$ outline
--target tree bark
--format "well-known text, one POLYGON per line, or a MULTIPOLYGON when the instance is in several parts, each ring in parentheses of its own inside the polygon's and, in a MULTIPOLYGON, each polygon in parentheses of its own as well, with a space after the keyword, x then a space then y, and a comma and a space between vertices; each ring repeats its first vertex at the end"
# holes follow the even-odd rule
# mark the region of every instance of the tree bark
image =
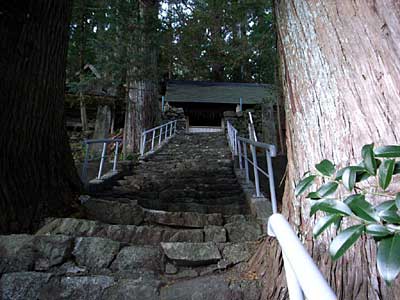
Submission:
MULTIPOLYGON (((80 82, 82 82, 84 77, 85 58, 86 46, 86 40, 87 42, 86 33, 86 21, 87 17, 86 12, 86 1, 81 1, 80 12, 81 13, 78 31, 80 35, 79 43, 80 41, 79 52, 80 77, 80 82)), ((88 125, 86 107, 84 100, 82 89, 83 87, 81 86, 79 94, 80 96, 80 109, 82 129, 84 133, 89 130, 88 125)))
MULTIPOLYGON (((373 240, 363 239, 354 246, 337 262, 332 261, 328 253, 328 246, 334 234, 332 230, 314 240, 311 233, 316 217, 309 217, 310 203, 304 198, 295 198, 294 193, 295 184, 307 170, 312 170, 315 164, 325 158, 332 160, 340 167, 360 160, 362 145, 373 142, 377 145, 398 144, 400 140, 400 43, 400 3, 394 0, 380 1, 365 0, 345 1, 339 0, 329 1, 275 0, 276 5, 278 40, 286 112, 287 132, 288 174, 283 202, 283 212, 295 229, 340 299, 400 299, 400 283, 399 279, 389 288, 376 272, 376 247, 373 240)), ((281 268, 269 268, 267 276, 263 299, 283 299, 286 283, 281 268)), ((271 267, 281 251, 274 241, 261 251, 269 261, 265 264, 271 267)))
POLYGON ((2 105, 0 111, 0 143, 1 147, 0 164, 0 233, 30 232, 36 229, 43 218, 50 216, 64 216, 72 212, 81 185, 75 169, 65 126, 64 111, 64 87, 70 13, 72 1, 65 0, 53 1, 48 0, 32 1, 18 1, 8 5, 6 1, 0 5, 0 96, 2 105))
POLYGON ((143 18, 144 27, 142 32, 138 33, 142 35, 140 41, 140 45, 136 47, 138 58, 136 64, 132 66, 128 74, 129 87, 125 118, 124 139, 124 151, 125 155, 130 153, 137 152, 139 148, 141 134, 144 129, 148 129, 155 126, 159 122, 161 113, 158 100, 157 77, 157 52, 155 40, 157 15, 158 11, 158 1, 148 0, 150 1, 140 1, 140 18, 143 18))

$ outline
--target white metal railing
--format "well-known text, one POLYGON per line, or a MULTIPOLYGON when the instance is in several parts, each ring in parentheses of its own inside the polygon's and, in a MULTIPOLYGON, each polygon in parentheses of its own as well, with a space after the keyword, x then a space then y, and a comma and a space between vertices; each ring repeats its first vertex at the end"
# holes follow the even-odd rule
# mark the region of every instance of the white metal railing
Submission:
POLYGON ((141 135, 140 146, 140 155, 143 156, 148 153, 153 152, 157 148, 161 146, 162 142, 167 140, 174 136, 177 130, 177 120, 174 120, 156 127, 143 131, 141 135), (150 134, 150 138, 148 137, 150 134))
POLYGON ((309 300, 333 300, 337 299, 335 294, 321 273, 311 257, 283 215, 276 213, 269 217, 268 226, 268 235, 276 237, 281 247, 283 255, 285 271, 290 300, 303 300, 304 296, 309 300))
POLYGON ((100 179, 102 175, 104 163, 107 156, 107 144, 114 144, 114 156, 112 172, 117 172, 118 157, 118 153, 120 144, 122 143, 122 139, 93 139, 91 140, 84 140, 83 144, 85 148, 84 162, 82 168, 81 180, 85 183, 87 182, 87 172, 89 159, 90 149, 90 145, 95 144, 102 144, 102 149, 97 177, 95 178, 100 179))
POLYGON ((276 146, 270 144, 262 143, 249 139, 238 136, 238 132, 229 121, 227 122, 228 140, 233 156, 238 156, 240 169, 245 171, 246 181, 250 183, 250 176, 249 165, 250 163, 253 167, 254 182, 256 190, 256 197, 262 197, 260 186, 259 173, 267 177, 269 182, 270 194, 273 212, 277 212, 276 201, 276 197, 274 179, 272 161, 272 157, 276 156, 276 146), (266 161, 266 171, 259 167, 257 155, 257 149, 262 151, 265 153, 266 161), (252 159, 249 158, 248 149, 250 150, 252 159))
POLYGON ((267 144, 258 142, 251 116, 249 115, 251 122, 249 125, 249 133, 250 139, 243 138, 238 136, 238 132, 228 120, 227 127, 228 141, 233 157, 237 156, 239 161, 239 168, 245 171, 246 177, 246 181, 250 182, 249 169, 249 163, 253 166, 254 180, 256 191, 256 196, 261 197, 259 178, 260 173, 268 177, 271 196, 271 201, 273 213, 269 218, 268 223, 268 235, 276 237, 282 249, 285 270, 290 300, 304 300, 304 296, 310 300, 333 300, 337 298, 329 285, 321 273, 284 216, 278 213, 273 172, 272 161, 271 157, 276 156, 276 149, 274 145, 267 144), (258 166, 257 155, 257 148, 265 152, 267 163, 267 173, 258 166), (248 152, 248 148, 250 148, 252 160, 249 159, 248 152))

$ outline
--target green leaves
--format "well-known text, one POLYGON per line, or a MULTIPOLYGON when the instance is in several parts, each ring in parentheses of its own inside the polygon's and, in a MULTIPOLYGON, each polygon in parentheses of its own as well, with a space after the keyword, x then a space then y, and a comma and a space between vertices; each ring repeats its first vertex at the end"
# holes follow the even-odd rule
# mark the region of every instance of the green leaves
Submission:
POLYGON ((312 192, 307 195, 308 198, 315 199, 320 199, 328 196, 332 194, 336 191, 338 187, 338 183, 334 182, 328 182, 320 187, 316 192, 312 192))
POLYGON ((315 165, 316 168, 322 175, 327 176, 332 176, 335 171, 335 167, 333 163, 330 161, 326 159, 322 161, 319 164, 315 165))
POLYGON ((339 229, 342 223, 347 224, 346 220, 350 220, 351 226, 339 233, 332 241, 329 248, 330 254, 334 260, 339 258, 364 234, 371 236, 378 244, 378 269, 385 281, 390 282, 394 280, 400 272, 400 191, 394 198, 392 192, 387 192, 394 175, 400 174, 400 159, 396 160, 400 155, 400 145, 385 146, 374 149, 374 144, 363 145, 361 152, 362 160, 358 165, 346 166, 338 170, 332 162, 326 159, 315 165, 318 175, 311 175, 303 179, 296 187, 296 195, 301 194, 315 182, 322 182, 316 190, 308 193, 307 197, 311 200, 310 216, 314 215, 319 211, 325 214, 317 220, 313 230, 313 236, 317 237, 333 224, 339 229), (373 186, 368 188, 367 183, 357 184, 372 177, 373 186), (382 203, 374 206, 370 203, 369 199, 382 203), (340 186, 344 187, 339 195, 335 195, 340 186), (341 198, 343 193, 346 195, 343 202, 341 198))
POLYGON ((332 242, 329 249, 332 259, 336 260, 342 256, 358 239, 362 234, 364 231, 365 226, 363 225, 355 225, 348 228, 343 231, 338 235, 335 238, 332 242))
POLYGON ((364 145, 362 149, 362 153, 363 163, 365 167, 369 174, 373 175, 377 174, 376 173, 377 166, 373 149, 374 144, 370 144, 368 145, 364 145))
POLYGON ((388 187, 391 181, 393 175, 395 163, 395 160, 391 159, 393 160, 384 160, 382 164, 380 165, 379 170, 379 183, 380 187, 384 190, 388 187))
POLYGON ((307 177, 306 177, 299 182, 296 187, 295 192, 295 196, 299 196, 300 195, 308 188, 313 184, 314 180, 316 177, 315 175, 311 175, 307 177))
POLYGON ((313 233, 314 237, 317 237, 326 229, 332 224, 338 222, 341 218, 341 216, 336 214, 332 214, 334 215, 328 215, 321 218, 318 221, 315 225, 313 229, 313 233))
POLYGON ((389 157, 391 158, 400 157, 400 146, 398 145, 387 145, 389 146, 384 146, 376 148, 375 151, 375 156, 378 157, 385 157, 385 158, 389 157))
POLYGON ((396 234, 391 237, 384 239, 380 241, 378 247, 377 264, 378 270, 381 275, 386 282, 389 283, 393 281, 396 278, 400 271, 400 236, 396 234))
POLYGON ((325 199, 323 200, 315 201, 315 203, 311 206, 310 215, 314 215, 317 211, 322 211, 333 214, 339 214, 348 216, 353 214, 350 208, 344 203, 337 200, 325 199))
POLYGON ((384 226, 379 224, 370 224, 366 226, 366 233, 367 233, 374 237, 384 237, 389 235, 393 233, 384 226))
POLYGON ((397 193, 396 195, 395 202, 397 209, 400 209, 400 193, 397 193))
POLYGON ((396 205, 395 200, 389 200, 381 203, 375 207, 376 211, 379 211, 377 212, 381 213, 388 210, 396 210, 396 205))
POLYGON ((342 177, 342 181, 345 187, 350 191, 351 191, 355 188, 354 187, 356 180, 356 173, 353 169, 349 168, 347 168, 343 173, 342 177))
POLYGON ((356 194, 356 195, 349 196, 344 202, 348 205, 354 214, 359 217, 368 222, 378 222, 381 220, 380 219, 377 213, 370 203, 365 200, 365 195, 360 194, 356 194))
POLYGON ((387 222, 388 223, 396 224, 400 224, 400 217, 397 212, 396 210, 386 210, 379 213, 380 218, 387 222))

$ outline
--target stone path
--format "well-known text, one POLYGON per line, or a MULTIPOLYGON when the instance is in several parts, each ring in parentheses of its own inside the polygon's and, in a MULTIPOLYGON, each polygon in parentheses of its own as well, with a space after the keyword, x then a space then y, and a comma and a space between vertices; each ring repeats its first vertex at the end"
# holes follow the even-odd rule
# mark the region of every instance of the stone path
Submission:
POLYGON ((248 212, 242 191, 235 177, 229 151, 224 136, 220 134, 204 134, 188 135, 184 134, 177 136, 154 156, 143 163, 111 189, 81 199, 88 215, 86 219, 65 218, 48 220, 47 224, 35 235, 22 235, 0 236, 0 299, 116 299, 163 300, 260 300, 260 284, 253 274, 246 273, 246 263, 258 245, 257 239, 262 235, 261 225, 248 212))

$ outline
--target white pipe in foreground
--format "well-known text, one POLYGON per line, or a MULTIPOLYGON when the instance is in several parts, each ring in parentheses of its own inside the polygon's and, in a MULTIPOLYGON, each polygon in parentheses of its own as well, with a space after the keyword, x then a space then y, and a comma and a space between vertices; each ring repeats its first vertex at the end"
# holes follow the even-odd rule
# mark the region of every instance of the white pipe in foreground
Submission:
POLYGON ((333 291, 319 270, 311 257, 304 247, 287 221, 281 214, 274 214, 269 218, 268 225, 268 234, 276 237, 282 249, 283 254, 289 263, 304 294, 308 300, 335 300, 337 298, 333 291))

